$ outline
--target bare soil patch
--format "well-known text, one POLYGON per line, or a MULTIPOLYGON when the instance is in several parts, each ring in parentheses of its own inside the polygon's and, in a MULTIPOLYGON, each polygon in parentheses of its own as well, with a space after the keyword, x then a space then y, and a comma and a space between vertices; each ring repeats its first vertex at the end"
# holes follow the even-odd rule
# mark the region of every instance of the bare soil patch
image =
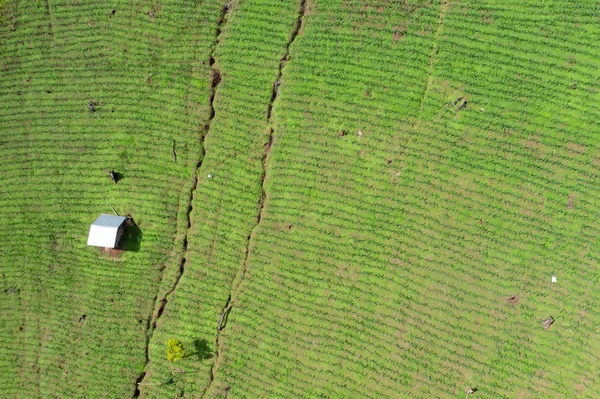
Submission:
POLYGON ((574 195, 571 194, 569 197, 568 202, 568 209, 573 209, 574 195))
POLYGON ((519 304, 521 299, 520 297, 515 295, 516 296, 511 296, 507 298, 507 302, 511 305, 517 305, 519 304))
POLYGON ((100 248, 100 252, 101 252, 108 255, 109 258, 114 259, 118 259, 121 255, 123 252, 123 250, 111 248, 100 248))

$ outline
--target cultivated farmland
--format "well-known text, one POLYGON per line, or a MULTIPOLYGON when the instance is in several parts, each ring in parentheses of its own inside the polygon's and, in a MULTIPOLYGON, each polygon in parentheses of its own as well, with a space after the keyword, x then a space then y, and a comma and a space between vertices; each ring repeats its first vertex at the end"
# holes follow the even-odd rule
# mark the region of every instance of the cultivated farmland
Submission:
POLYGON ((122 398, 132 396, 136 379, 145 367, 146 333, 163 270, 178 265, 182 238, 176 233, 183 230, 193 168, 199 156, 199 130, 208 115, 208 65, 204 62, 210 52, 219 6, 165 2, 149 16, 154 6, 151 2, 131 4, 114 2, 107 8, 91 2, 6 2, 0 36, 0 134, 2 157, 0 216, 2 228, 0 335, 2 354, 0 358, 0 397, 122 398), (87 229, 100 212, 111 213, 106 200, 121 213, 131 213, 142 233, 128 239, 126 250, 116 261, 86 245, 87 229), (117 186, 109 180, 106 172, 112 168, 124 174, 117 186), (172 147, 176 146, 177 162, 173 162, 172 147), (96 113, 87 109, 93 101, 96 113))
POLYGON ((0 209, 4 246, 0 259, 0 397, 58 397, 233 398, 290 397, 401 398, 464 397, 467 387, 476 388, 472 398, 598 397, 599 318, 597 229, 600 95, 600 4, 593 1, 474 1, 277 0, 121 2, 27 2, 7 0, 0 13, 0 147, 2 154, 0 209), (128 232, 123 253, 113 256, 85 246, 86 230, 99 212, 110 212, 107 201, 122 213, 131 212, 139 228, 128 232), (189 355, 174 364, 165 359, 166 342, 178 337, 189 355), (112 168, 124 174, 117 186, 105 174, 112 168), (546 330, 541 323, 551 315, 556 322, 546 330))

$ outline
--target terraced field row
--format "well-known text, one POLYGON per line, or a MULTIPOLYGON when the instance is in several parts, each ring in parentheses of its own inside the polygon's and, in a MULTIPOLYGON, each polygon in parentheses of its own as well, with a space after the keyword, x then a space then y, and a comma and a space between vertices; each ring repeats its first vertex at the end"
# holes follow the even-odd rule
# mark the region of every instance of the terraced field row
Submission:
POLYGON ((242 278, 249 237, 259 214, 263 169, 262 160, 269 143, 268 110, 278 72, 278 67, 293 29, 300 3, 273 1, 256 1, 252 0, 232 4, 221 27, 221 32, 214 55, 215 62, 213 69, 221 74, 213 105, 215 114, 205 141, 206 156, 198 173, 199 179, 191 216, 192 225, 188 237, 188 259, 181 279, 170 297, 160 318, 150 346, 150 362, 139 396, 161 398, 182 393, 194 397, 222 395, 225 385, 211 386, 213 368, 220 360, 217 338, 219 321, 230 300, 237 279, 242 278), (167 339, 177 337, 193 354, 178 364, 169 364, 164 356, 167 339))
POLYGON ((0 219, 4 246, 0 260, 0 397, 384 397, 461 397, 468 386, 478 388, 477 398, 598 397, 598 375, 588 366, 598 362, 598 224, 594 218, 599 200, 596 169, 600 160, 597 104, 600 99, 597 56, 599 5, 592 1, 422 1, 322 0, 283 2, 277 0, 124 2, 7 2, 0 13, 0 168, 0 219), (125 239, 126 251, 115 257, 84 245, 89 225, 100 212, 109 212, 107 201, 122 213, 132 212, 138 226, 125 239), (179 337, 189 352, 178 364, 165 361, 165 343, 179 337), (111 183, 105 173, 112 168, 124 174, 118 185, 111 183), (540 324, 550 314, 557 320, 547 332, 540 324))
MULTIPOLYGON (((226 337, 225 366, 220 378, 242 397, 290 395, 296 397, 393 395, 394 387, 408 374, 378 345, 381 340, 396 340, 396 329, 381 325, 380 298, 373 294, 387 292, 379 279, 394 274, 380 263, 397 233, 393 226, 381 222, 402 214, 394 205, 398 201, 386 191, 391 184, 386 169, 389 152, 397 152, 403 139, 389 130, 409 130, 418 115, 421 97, 427 80, 429 59, 440 13, 440 3, 427 5, 410 15, 398 5, 372 11, 353 26, 344 17, 360 12, 361 4, 343 6, 314 1, 307 12, 304 27, 293 48, 288 66, 284 72, 281 100, 274 109, 276 127, 267 183, 266 215, 258 232, 250 257, 248 280, 242 286, 241 309, 232 311, 226 337), (394 40, 394 27, 385 23, 403 23, 418 33, 394 40), (343 20, 338 25, 331 22, 335 15, 343 20), (378 239, 382 234, 389 241, 386 246, 378 239), (407 67, 407 59, 414 60, 415 66, 407 67)), ((398 293, 388 292, 385 299, 397 298, 398 293)))
POLYGON ((113 2, 109 5, 93 2, 6 2, 0 34, 0 137, 2 152, 0 219, 4 227, 1 234, 5 246, 0 257, 0 343, 3 349, 0 358, 0 397, 127 397, 133 394, 135 380, 144 367, 148 321, 165 267, 177 268, 181 241, 176 232, 183 231, 191 171, 198 158, 200 132, 208 113, 208 65, 204 64, 214 40, 214 25, 219 5, 177 1, 162 3, 162 9, 153 11, 153 2, 113 2), (115 258, 85 245, 90 223, 101 213, 111 213, 107 201, 122 214, 132 213, 138 227, 127 234, 124 252, 115 258), (123 175, 117 186, 108 180, 107 171, 113 168, 123 175), (94 103, 95 112, 89 112, 88 103, 94 103), (163 11, 169 18, 158 19, 163 11))
POLYGON ((248 276, 223 336, 225 360, 216 382, 227 383, 235 397, 320 397, 456 397, 468 386, 479 387, 478 396, 487 397, 597 397, 596 376, 587 366, 598 359, 594 283, 598 280, 597 225, 592 219, 598 196, 595 167, 598 147, 595 102, 599 82, 594 78, 597 65, 591 56, 597 31, 585 41, 580 31, 591 31, 599 14, 596 4, 553 2, 544 6, 464 1, 432 4, 404 17, 409 27, 398 45, 384 39, 394 31, 384 24, 395 7, 363 2, 336 4, 314 1, 285 73, 281 100, 275 107, 276 132, 268 171, 266 211, 250 253, 248 276), (366 14, 354 26, 342 10, 366 14), (551 314, 558 322, 547 332, 540 322, 551 314), (404 66, 393 74, 394 59, 404 66), (559 283, 551 284, 550 275, 558 275, 559 283), (412 85, 403 87, 404 76, 412 85), (431 43, 438 32, 439 44, 431 43))

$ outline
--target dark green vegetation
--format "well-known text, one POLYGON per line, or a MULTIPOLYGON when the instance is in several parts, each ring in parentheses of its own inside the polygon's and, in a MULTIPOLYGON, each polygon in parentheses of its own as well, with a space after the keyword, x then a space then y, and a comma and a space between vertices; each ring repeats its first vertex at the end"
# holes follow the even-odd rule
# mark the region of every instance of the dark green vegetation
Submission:
POLYGON ((599 358, 598 227, 600 144, 599 80, 600 4, 590 1, 297 1, 260 0, 195 2, 191 1, 79 4, 6 0, 0 32, 0 148, 2 152, 0 215, 4 245, 0 261, 0 397, 421 397, 463 397, 466 386, 477 387, 476 398, 599 397, 599 382, 593 367, 599 358), (109 212, 106 199, 122 213, 132 212, 142 237, 116 259, 84 245, 88 228, 99 212, 109 212), (166 341, 176 336, 190 353, 176 364, 166 361, 166 341), (123 173, 124 179, 114 186, 105 174, 112 168, 123 173), (540 324, 550 315, 557 321, 546 331, 540 324), (87 102, 96 102, 96 112, 88 111, 87 102))

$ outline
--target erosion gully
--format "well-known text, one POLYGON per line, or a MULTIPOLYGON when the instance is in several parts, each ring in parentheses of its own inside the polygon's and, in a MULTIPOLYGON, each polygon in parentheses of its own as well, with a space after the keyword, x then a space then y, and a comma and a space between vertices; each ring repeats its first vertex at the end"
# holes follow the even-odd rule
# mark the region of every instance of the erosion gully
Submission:
MULTIPOLYGON (((266 120, 269 126, 269 136, 263 152, 262 161, 261 190, 261 194, 258 200, 258 212, 255 223, 248 234, 246 242, 244 259, 232 286, 231 291, 223 308, 217 326, 217 331, 214 344, 216 352, 214 358, 215 360, 210 369, 210 378, 209 383, 205 389, 202 398, 206 397, 216 377, 216 373, 222 361, 221 340, 221 333, 226 326, 228 316, 235 305, 238 293, 246 275, 248 268, 248 259, 251 243, 256 231, 260 224, 262 219, 266 201, 265 182, 267 175, 267 161, 271 151, 273 143, 274 130, 273 123, 273 106, 278 97, 279 92, 284 69, 290 57, 290 49, 298 35, 303 25, 304 17, 306 10, 306 0, 300 0, 298 15, 289 39, 286 45, 285 55, 280 59, 278 74, 272 86, 272 91, 270 101, 267 108, 266 120)), ((230 388, 228 386, 224 388, 224 395, 226 397, 230 388)))
POLYGON ((155 309, 152 316, 148 321, 145 352, 145 367, 137 379, 133 397, 137 399, 140 395, 140 385, 142 385, 146 374, 146 368, 149 362, 149 345, 158 322, 164 311, 168 302, 170 296, 176 289, 184 273, 188 255, 188 234, 192 224, 191 219, 191 213, 193 209, 194 197, 198 182, 198 172, 201 167, 206 154, 204 143, 206 136, 210 133, 211 127, 215 114, 214 101, 217 90, 221 81, 221 72, 215 61, 214 55, 217 44, 220 42, 222 29, 226 23, 228 14, 230 10, 230 0, 222 7, 215 35, 215 41, 209 61, 211 80, 211 85, 209 100, 209 117, 204 128, 204 133, 201 137, 201 150, 199 158, 193 170, 193 181, 189 193, 187 204, 186 214, 187 224, 184 232, 184 236, 182 246, 182 257, 179 264, 177 274, 175 281, 171 287, 162 298, 156 301, 155 309))

